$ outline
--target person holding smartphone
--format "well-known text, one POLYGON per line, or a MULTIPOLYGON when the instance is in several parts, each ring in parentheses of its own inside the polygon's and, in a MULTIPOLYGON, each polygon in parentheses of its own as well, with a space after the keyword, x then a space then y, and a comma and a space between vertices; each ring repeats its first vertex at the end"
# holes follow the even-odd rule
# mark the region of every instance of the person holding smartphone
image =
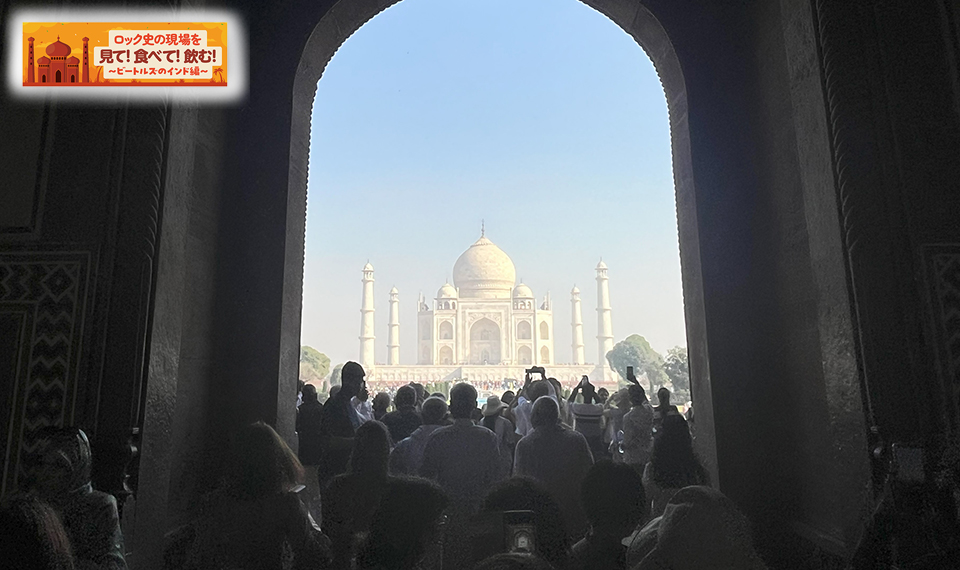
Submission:
POLYGON ((584 375, 579 383, 571 393, 568 399, 568 406, 573 416, 574 429, 585 437, 595 458, 601 458, 606 455, 603 440, 603 430, 601 425, 603 414, 603 405, 597 400, 595 388, 590 382, 588 376, 584 375), (582 394, 582 402, 577 402, 577 397, 582 394))

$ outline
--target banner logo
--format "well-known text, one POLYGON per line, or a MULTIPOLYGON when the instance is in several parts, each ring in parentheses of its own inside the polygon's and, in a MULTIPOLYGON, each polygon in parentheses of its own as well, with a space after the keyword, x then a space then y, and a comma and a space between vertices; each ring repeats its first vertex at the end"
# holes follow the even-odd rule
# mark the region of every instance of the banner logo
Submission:
POLYGON ((228 28, 226 22, 57 22, 53 23, 24 22, 22 26, 23 38, 23 87, 66 87, 151 86, 228 87, 228 28))

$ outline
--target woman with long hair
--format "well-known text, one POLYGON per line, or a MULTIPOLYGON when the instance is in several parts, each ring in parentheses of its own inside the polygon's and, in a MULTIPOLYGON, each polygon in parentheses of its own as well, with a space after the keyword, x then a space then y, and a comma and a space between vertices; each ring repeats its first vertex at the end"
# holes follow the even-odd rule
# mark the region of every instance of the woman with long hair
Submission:
POLYGON ((361 425, 357 430, 353 449, 349 462, 347 473, 334 477, 321 494, 323 517, 323 531, 331 538, 334 568, 347 568, 355 553, 358 543, 369 529, 387 485, 388 477, 387 473, 390 448, 390 437, 386 425, 373 419, 361 425))
POLYGON ((0 551, 4 566, 25 570, 73 570, 74 566, 69 538, 55 510, 35 496, 27 495, 20 495, 6 499, 0 506, 0 551))
POLYGON ((651 502, 651 517, 660 516, 673 494, 685 487, 693 485, 709 485, 709 476, 694 452, 690 432, 686 421, 681 414, 666 415, 655 437, 650 460, 644 471, 643 479, 647 497, 651 502))
POLYGON ((222 486, 209 497, 199 519, 192 525, 195 538, 187 553, 183 568, 192 569, 223 568, 259 570, 281 570, 326 567, 327 557, 324 541, 296 492, 302 488, 303 468, 295 454, 270 426, 260 421, 242 428, 236 438, 222 486))

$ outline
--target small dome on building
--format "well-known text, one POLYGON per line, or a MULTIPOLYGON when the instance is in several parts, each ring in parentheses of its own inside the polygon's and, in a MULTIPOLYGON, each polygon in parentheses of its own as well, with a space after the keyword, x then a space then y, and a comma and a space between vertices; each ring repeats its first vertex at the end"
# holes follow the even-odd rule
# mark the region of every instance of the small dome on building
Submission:
POLYGON ((79 64, 79 60, 80 61, 77 57, 72 56, 66 59, 66 61, 68 65, 73 64, 79 64))
POLYGON ((47 57, 46 56, 42 56, 37 60, 39 64, 49 64, 51 60, 47 57))
POLYGON ((374 271, 374 269, 371 263, 367 262, 365 266, 363 267, 363 271, 374 271))
POLYGON ((437 298, 457 298, 457 291, 455 287, 448 283, 446 283, 438 290, 437 298))
POLYGON ((571 292, 571 294, 579 294, 580 292, 579 288, 576 286, 574 286, 571 292))
POLYGON ((69 56, 72 50, 69 45, 59 41, 59 36, 57 41, 52 43, 45 48, 46 54, 52 57, 64 57, 69 56))
POLYGON ((601 258, 596 268, 597 270, 606 269, 607 269, 607 265, 605 263, 601 258))
POLYGON ((394 295, 398 294, 398 290, 395 286, 390 290, 390 294, 392 295, 394 295))
POLYGON ((531 289, 526 285, 522 282, 518 285, 517 285, 513 292, 513 298, 533 298, 534 296, 531 289))

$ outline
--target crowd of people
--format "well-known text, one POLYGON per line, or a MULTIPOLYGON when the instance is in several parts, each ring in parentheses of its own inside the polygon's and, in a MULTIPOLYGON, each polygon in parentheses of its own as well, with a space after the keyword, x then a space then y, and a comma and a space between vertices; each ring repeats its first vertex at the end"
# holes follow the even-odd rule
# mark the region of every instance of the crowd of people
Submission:
MULTIPOLYGON (((351 361, 342 367, 341 380, 322 404, 313 385, 302 386, 297 413, 298 454, 271 427, 258 421, 236 433, 221 485, 199 503, 194 520, 168 535, 164 566, 171 569, 293 569, 322 568, 367 570, 434 569, 694 569, 710 567, 757 569, 765 567, 751 546, 748 522, 730 500, 709 486, 709 477, 694 452, 688 421, 670 401, 670 391, 661 388, 654 407, 638 382, 611 395, 596 389, 586 377, 567 395, 555 379, 528 374, 522 386, 479 402, 477 389, 466 381, 454 385, 446 396, 413 384, 369 397, 361 365, 351 361)), ((90 486, 90 447, 82 430, 61 428, 45 435, 42 464, 32 490, 4 501, 0 510, 1 548, 32 560, 23 568, 126 568, 115 500, 90 486)))

